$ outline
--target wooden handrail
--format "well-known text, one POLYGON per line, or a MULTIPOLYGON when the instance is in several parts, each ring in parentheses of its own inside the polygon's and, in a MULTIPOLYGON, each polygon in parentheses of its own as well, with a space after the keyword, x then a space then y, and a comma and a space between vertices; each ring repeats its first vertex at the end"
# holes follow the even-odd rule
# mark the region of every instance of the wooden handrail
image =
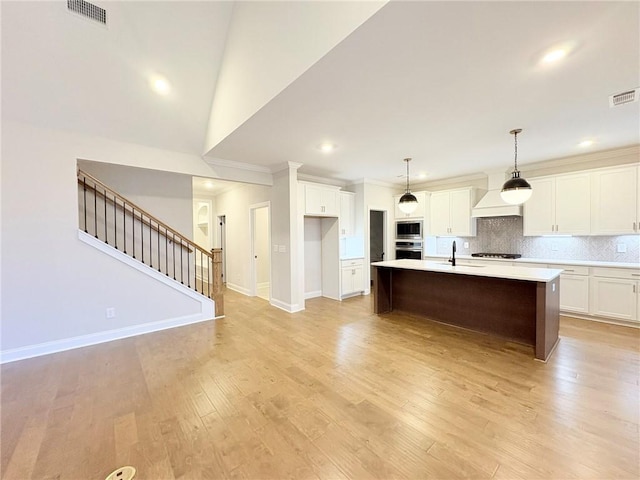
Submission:
POLYGON ((134 210, 140 212, 140 218, 142 222, 142 214, 148 217, 150 222, 152 221, 163 228, 165 232, 169 232, 180 238, 180 245, 185 248, 185 244, 199 251, 208 257, 212 259, 212 253, 206 249, 198 245, 184 236, 184 235, 172 228, 145 210, 116 192, 102 182, 91 175, 79 169, 78 170, 78 181, 81 185, 86 186, 86 179, 90 179, 95 185, 91 188, 96 193, 104 196, 104 192, 99 191, 94 187, 99 185, 100 187, 119 199, 123 203, 123 207, 129 206, 133 216, 135 216, 134 210), (84 177, 85 181, 83 182, 80 176, 84 177))

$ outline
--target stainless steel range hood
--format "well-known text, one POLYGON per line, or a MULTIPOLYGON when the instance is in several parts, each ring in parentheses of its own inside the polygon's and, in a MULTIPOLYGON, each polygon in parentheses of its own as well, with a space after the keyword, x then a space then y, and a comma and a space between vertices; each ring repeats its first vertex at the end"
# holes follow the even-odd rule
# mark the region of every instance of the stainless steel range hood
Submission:
POLYGON ((488 191, 472 210, 472 217, 477 218, 507 216, 522 216, 522 205, 512 205, 505 202, 501 198, 500 193, 502 186, 508 177, 504 172, 494 173, 496 172, 488 173, 488 191))

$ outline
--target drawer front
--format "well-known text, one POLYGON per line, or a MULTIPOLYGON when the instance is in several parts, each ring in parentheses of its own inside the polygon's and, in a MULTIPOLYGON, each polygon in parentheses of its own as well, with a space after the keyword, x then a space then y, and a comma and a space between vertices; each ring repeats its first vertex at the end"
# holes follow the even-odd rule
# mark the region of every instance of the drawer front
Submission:
POLYGON ((342 260, 341 263, 341 268, 358 267, 358 266, 362 267, 363 265, 363 259, 352 259, 350 260, 342 260))
POLYGON ((550 264, 547 268, 558 269, 563 269, 562 275, 572 275, 587 276, 591 273, 589 267, 583 266, 561 265, 554 264, 550 264))
POLYGON ((592 269, 592 275, 597 277, 616 278, 623 279, 640 280, 640 270, 636 269, 609 268, 602 268, 598 267, 592 269))

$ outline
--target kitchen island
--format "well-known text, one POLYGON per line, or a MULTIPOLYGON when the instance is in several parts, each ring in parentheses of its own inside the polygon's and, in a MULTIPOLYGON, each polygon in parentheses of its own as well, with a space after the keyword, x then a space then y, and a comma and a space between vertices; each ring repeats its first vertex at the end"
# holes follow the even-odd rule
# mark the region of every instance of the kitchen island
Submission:
POLYGON ((438 262, 404 259, 372 263, 375 268, 374 285, 374 313, 379 314, 395 310, 421 315, 436 321, 502 337, 516 342, 534 346, 536 359, 546 361, 553 351, 558 341, 559 317, 559 283, 560 269, 533 268, 510 266, 452 266, 446 262, 438 262))

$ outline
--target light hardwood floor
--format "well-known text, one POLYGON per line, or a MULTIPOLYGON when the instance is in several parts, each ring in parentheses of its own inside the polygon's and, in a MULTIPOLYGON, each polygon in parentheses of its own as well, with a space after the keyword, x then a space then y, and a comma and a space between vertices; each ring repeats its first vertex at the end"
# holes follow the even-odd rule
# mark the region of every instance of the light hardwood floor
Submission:
POLYGON ((210 478, 293 479, 314 478, 500 478, 602 479, 639 477, 639 330, 563 317, 560 345, 547 365, 534 360, 531 348, 400 314, 373 316, 370 297, 356 297, 340 302, 320 298, 307 301, 307 311, 291 315, 270 306, 263 300, 227 292, 225 299, 227 318, 10 364, 2 366, 1 466, 3 479, 102 479, 117 467, 129 464, 138 468, 136 479, 210 478))

